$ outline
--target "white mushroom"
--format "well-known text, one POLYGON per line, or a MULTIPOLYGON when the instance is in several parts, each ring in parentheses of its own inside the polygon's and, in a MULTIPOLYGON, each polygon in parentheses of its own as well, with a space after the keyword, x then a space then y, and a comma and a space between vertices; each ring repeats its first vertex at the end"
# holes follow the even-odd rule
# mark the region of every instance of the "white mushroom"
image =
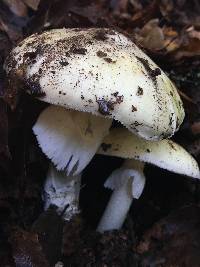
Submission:
POLYGON ((52 166, 51 166, 46 178, 45 187, 44 185, 45 196, 44 200, 45 204, 45 209, 52 205, 57 206, 57 212, 61 213, 67 205, 67 207, 62 217, 66 220, 70 220, 79 210, 78 204, 81 175, 82 170, 86 167, 96 152, 101 143, 104 136, 107 135, 112 121, 109 119, 98 117, 89 113, 85 113, 76 111, 68 110, 62 107, 52 105, 45 109, 40 115, 33 129, 42 150, 51 160, 56 166, 57 170, 52 166))
POLYGON ((152 163, 153 164, 164 169, 177 173, 189 176, 195 178, 200 178, 200 173, 198 165, 192 156, 179 145, 170 140, 152 141, 144 140, 132 134, 125 129, 113 129, 105 139, 99 151, 100 154, 125 158, 127 159, 122 167, 114 171, 105 183, 105 187, 111 188, 114 191, 106 208, 98 226, 97 230, 101 232, 114 229, 118 229, 122 226, 130 207, 133 198, 139 198, 143 190, 145 183, 145 178, 143 171, 144 162, 152 163), (140 160, 138 162, 134 159, 140 160))
POLYGON ((162 70, 129 39, 125 36, 115 31, 108 29, 57 29, 30 36, 20 43, 11 52, 4 64, 10 83, 10 88, 17 85, 41 100, 53 105, 42 112, 33 128, 42 151, 49 157, 59 170, 64 170, 69 176, 80 174, 92 158, 110 127, 111 119, 115 119, 132 132, 148 140, 158 140, 173 135, 180 125, 184 117, 184 112, 180 98, 175 87, 162 70))

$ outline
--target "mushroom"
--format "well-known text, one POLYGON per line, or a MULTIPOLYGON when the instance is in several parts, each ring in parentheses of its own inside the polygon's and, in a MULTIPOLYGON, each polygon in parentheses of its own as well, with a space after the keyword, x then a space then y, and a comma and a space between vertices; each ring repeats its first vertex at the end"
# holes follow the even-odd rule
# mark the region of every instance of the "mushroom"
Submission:
POLYGON ((46 178, 44 189, 45 193, 44 195, 45 209, 46 209, 51 205, 57 206, 57 213, 63 213, 63 219, 70 220, 73 216, 79 212, 79 194, 81 175, 82 170, 86 167, 96 152, 102 141, 103 137, 107 134, 111 124, 111 120, 96 116, 89 113, 85 113, 66 109, 62 107, 52 105, 47 108, 40 114, 38 119, 33 128, 33 131, 42 150, 51 160, 55 164, 56 168, 51 165, 46 178), (65 210, 64 207, 68 207, 65 210))
POLYGON ((121 228, 128 212, 132 202, 132 198, 139 198, 142 193, 145 183, 145 177, 143 171, 144 163, 150 163, 167 170, 195 178, 200 178, 199 166, 192 156, 179 145, 170 140, 152 141, 148 141, 140 138, 132 134, 125 129, 113 129, 108 136, 104 139, 103 143, 98 152, 99 153, 105 155, 126 158, 126 160, 122 167, 114 171, 110 176, 105 183, 105 186, 115 191, 112 194, 109 202, 99 223, 97 230, 101 232, 108 230, 117 229, 121 228))
POLYGON ((182 103, 174 85, 159 67, 127 37, 111 29, 99 28, 81 29, 77 28, 71 29, 62 28, 34 34, 25 39, 14 48, 6 59, 4 67, 7 74, 11 89, 23 88, 26 92, 52 105, 41 113, 33 129, 42 150, 54 164, 58 170, 65 170, 66 176, 79 175, 90 161, 109 129, 113 118, 118 121, 130 131, 143 138, 150 140, 159 140, 173 135, 183 121, 184 113, 182 103))

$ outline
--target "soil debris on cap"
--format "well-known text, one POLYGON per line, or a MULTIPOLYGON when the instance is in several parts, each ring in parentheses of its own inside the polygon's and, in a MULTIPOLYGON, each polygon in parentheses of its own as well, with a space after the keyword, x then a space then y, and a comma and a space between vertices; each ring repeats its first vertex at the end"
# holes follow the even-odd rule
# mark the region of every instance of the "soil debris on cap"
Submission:
POLYGON ((101 30, 97 30, 95 34, 94 38, 99 41, 104 41, 108 39, 107 32, 106 30, 102 29, 101 30))
POLYGON ((25 86, 27 87, 27 91, 33 96, 38 97, 45 97, 46 95, 46 93, 42 91, 40 84, 38 80, 37 74, 35 74, 35 75, 29 78, 25 81, 25 86))
POLYGON ((69 50, 73 53, 76 54, 86 55, 87 51, 87 49, 85 48, 79 48, 73 47, 69 50))
POLYGON ((106 57, 107 55, 108 54, 104 52, 99 50, 100 51, 96 51, 98 52, 96 53, 98 57, 103 58, 101 57, 106 57))
POLYGON ((112 58, 105 57, 104 60, 108 63, 115 63, 117 62, 111 59, 112 58))
POLYGON ((136 112, 137 110, 137 109, 133 104, 132 106, 132 112, 136 112))
POLYGON ((113 146, 110 144, 102 143, 101 146, 103 150, 104 151, 110 150, 109 149, 113 146))
POLYGON ((139 85, 138 88, 136 95, 139 96, 143 95, 143 87, 142 89, 139 85))
POLYGON ((66 66, 70 64, 66 61, 60 61, 61 66, 66 66))
POLYGON ((99 107, 99 113, 101 113, 103 115, 110 115, 110 111, 114 109, 114 103, 113 103, 110 101, 108 101, 104 99, 99 99, 95 101, 98 103, 99 107))
POLYGON ((136 57, 143 65, 150 77, 151 77, 153 81, 155 81, 157 76, 161 75, 161 71, 160 68, 158 68, 152 69, 150 66, 150 64, 148 60, 137 56, 136 57))

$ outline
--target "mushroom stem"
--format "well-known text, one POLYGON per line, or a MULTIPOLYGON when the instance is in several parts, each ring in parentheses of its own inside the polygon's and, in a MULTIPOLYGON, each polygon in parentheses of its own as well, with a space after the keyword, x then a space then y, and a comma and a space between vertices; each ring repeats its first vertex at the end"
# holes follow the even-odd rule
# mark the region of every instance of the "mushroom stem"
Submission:
POLYGON ((114 190, 112 194, 108 204, 101 219, 97 228, 97 231, 102 232, 115 229, 120 229, 125 221, 126 217, 132 203, 133 198, 139 198, 143 191, 145 183, 145 177, 143 171, 144 163, 138 161, 132 160, 126 160, 122 168, 115 170, 110 176, 107 180, 104 186, 110 188, 114 190))
POLYGON ((67 176, 65 171, 59 171, 51 164, 48 172, 44 187, 44 197, 45 207, 44 205, 45 210, 52 206, 52 205, 57 207, 57 210, 58 214, 62 214, 63 219, 69 221, 76 214, 80 212, 79 207, 79 197, 81 181, 81 175, 73 176, 67 176))
POLYGON ((131 191, 131 179, 129 179, 123 186, 113 192, 106 208, 98 226, 97 229, 98 232, 102 232, 115 229, 120 229, 122 226, 125 220, 133 199, 131 191))

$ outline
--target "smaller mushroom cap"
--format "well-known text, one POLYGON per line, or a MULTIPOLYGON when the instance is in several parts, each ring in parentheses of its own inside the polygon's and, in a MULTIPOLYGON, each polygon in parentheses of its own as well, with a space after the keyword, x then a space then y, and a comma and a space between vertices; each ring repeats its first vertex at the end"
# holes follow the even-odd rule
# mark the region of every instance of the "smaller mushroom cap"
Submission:
POLYGON ((112 118, 120 122, 132 132, 146 139, 156 140, 171 136, 178 129, 184 118, 184 112, 182 103, 175 87, 163 71, 129 39, 125 36, 115 31, 108 29, 98 29, 94 28, 86 29, 76 29, 57 29, 30 36, 20 43, 10 54, 6 61, 4 66, 10 80, 19 81, 23 83, 21 87, 25 88, 27 92, 39 97, 43 101, 68 108, 86 112, 90 112, 97 115, 112 118))
POLYGON ((166 169, 170 171, 188 176, 195 178, 200 178, 200 173, 198 165, 194 158, 183 148, 179 145, 170 140, 153 141, 149 141, 142 139, 131 133, 125 129, 112 129, 107 137, 106 136, 98 152, 100 154, 119 157, 129 159, 137 159, 137 160, 153 164, 161 168, 166 169))
POLYGON ((114 170, 104 184, 105 187, 114 190, 118 190, 127 183, 130 178, 132 178, 131 185, 132 192, 132 196, 137 199, 140 197, 143 191, 145 184, 145 177, 143 173, 144 163, 133 159, 129 160, 126 160, 121 168, 114 170))

